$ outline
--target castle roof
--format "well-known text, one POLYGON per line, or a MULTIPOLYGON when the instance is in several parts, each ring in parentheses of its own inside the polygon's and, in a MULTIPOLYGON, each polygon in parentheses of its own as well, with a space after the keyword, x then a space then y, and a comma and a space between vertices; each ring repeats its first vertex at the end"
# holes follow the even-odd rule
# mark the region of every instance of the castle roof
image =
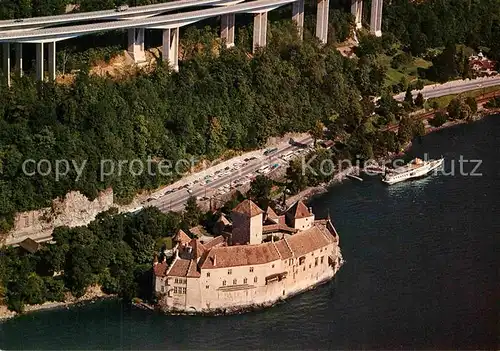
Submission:
POLYGON ((279 218, 279 217, 273 209, 269 206, 268 206, 266 210, 266 215, 267 213, 268 218, 278 220, 279 218))
POLYGON ((328 233, 328 231, 325 232, 317 226, 314 226, 309 229, 295 234, 286 239, 285 239, 291 250, 294 253, 295 257, 298 257, 321 248, 330 244, 335 241, 334 237, 328 233))
POLYGON ((294 233, 298 231, 297 229, 293 228, 290 227, 285 224, 270 224, 268 225, 264 225, 262 229, 263 234, 265 234, 282 231, 285 232, 294 233))
POLYGON ((219 246, 225 243, 225 238, 221 235, 219 235, 205 244, 204 243, 204 247, 207 249, 210 249, 214 247, 219 246))
POLYGON ((155 264, 153 268, 154 272, 154 275, 158 277, 165 277, 167 272, 168 266, 165 260, 161 263, 155 264))
POLYGON ((226 217, 224 214, 221 214, 221 215, 217 221, 217 223, 223 223, 221 224, 228 226, 226 225, 231 225, 231 223, 226 217))
POLYGON ((189 243, 188 245, 192 247, 193 258, 200 258, 206 250, 206 249, 202 243, 198 240, 196 239, 192 239, 189 243))
POLYGON ((298 201, 288 209, 287 212, 288 215, 295 219, 310 217, 312 216, 311 212, 309 210, 302 201, 298 201))
POLYGON ((201 269, 222 268, 251 265, 257 265, 279 260, 280 258, 279 252, 273 243, 262 243, 264 244, 252 245, 244 245, 228 246, 214 247, 204 256, 200 262, 201 269))
POLYGON ((282 259, 288 259, 293 257, 293 253, 288 245, 288 244, 286 241, 286 239, 285 239, 274 242, 274 243, 282 259))
POLYGON ((191 238, 181 229, 179 229, 179 230, 173 239, 174 241, 183 244, 187 243, 191 241, 191 238))
POLYGON ((184 277, 187 276, 188 271, 189 271, 191 260, 178 258, 174 260, 174 261, 167 273, 168 276, 184 277))
POLYGON ((250 217, 253 217, 263 213, 262 209, 261 209, 252 201, 248 199, 246 199, 235 207, 233 210, 233 212, 242 214, 246 215, 250 217))

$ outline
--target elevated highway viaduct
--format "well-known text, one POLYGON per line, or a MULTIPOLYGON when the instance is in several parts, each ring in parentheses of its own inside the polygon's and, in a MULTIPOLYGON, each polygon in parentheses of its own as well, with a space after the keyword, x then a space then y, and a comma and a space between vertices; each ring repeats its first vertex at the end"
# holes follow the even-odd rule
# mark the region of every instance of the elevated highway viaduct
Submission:
MULTIPOLYGON (((128 51, 135 62, 145 61, 144 34, 146 29, 163 30, 162 59, 168 62, 174 71, 178 69, 179 28, 208 18, 221 17, 221 37, 228 48, 234 45, 235 14, 249 13, 254 15, 253 51, 266 46, 267 30, 267 13, 284 5, 293 4, 292 18, 302 35, 304 23, 304 0, 257 0, 245 2, 241 0, 179 0, 173 2, 128 8, 124 11, 111 10, 4 21, 0 21, 0 43, 2 47, 2 66, 9 87, 11 83, 11 46, 15 46, 15 67, 18 74, 23 75, 22 62, 22 44, 33 42, 36 46, 36 78, 44 81, 44 45, 48 46, 48 80, 54 80, 56 76, 56 42, 85 35, 121 29, 128 31, 128 51), (165 14, 169 12, 184 10, 199 6, 211 7, 172 14, 165 14)), ((327 43, 328 34, 329 0, 317 0, 316 35, 322 44, 327 43)), ((372 0, 370 30, 376 37, 381 35, 382 8, 383 0, 372 0)), ((363 0, 352 0, 351 9, 357 28, 361 27, 363 0)))

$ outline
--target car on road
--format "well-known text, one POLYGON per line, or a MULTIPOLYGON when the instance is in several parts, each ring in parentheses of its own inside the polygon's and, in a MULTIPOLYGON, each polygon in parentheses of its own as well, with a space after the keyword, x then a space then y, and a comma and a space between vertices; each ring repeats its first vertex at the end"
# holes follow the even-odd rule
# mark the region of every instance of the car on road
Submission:
POLYGON ((24 22, 24 19, 16 19, 15 18, 14 23, 19 23, 24 22))
POLYGON ((116 7, 116 12, 121 12, 126 11, 130 8, 129 7, 128 5, 123 5, 116 7))
POLYGON ((265 150, 263 154, 266 156, 270 155, 278 150, 278 148, 271 148, 266 150, 265 150))

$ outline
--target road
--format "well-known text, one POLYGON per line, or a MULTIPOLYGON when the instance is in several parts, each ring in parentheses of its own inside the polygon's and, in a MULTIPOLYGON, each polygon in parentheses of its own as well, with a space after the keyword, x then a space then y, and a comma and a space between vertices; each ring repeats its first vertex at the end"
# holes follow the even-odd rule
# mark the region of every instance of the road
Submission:
MULTIPOLYGON (((481 89, 498 85, 500 85, 500 76, 494 76, 492 77, 486 77, 469 80, 461 80, 451 81, 446 83, 426 86, 421 91, 413 90, 412 94, 415 98, 421 92, 423 96, 426 99, 439 97, 449 95, 459 94, 467 91, 481 89)), ((406 93, 401 93, 394 96, 394 99, 398 101, 403 101, 406 93)))
MULTIPOLYGON (((289 145, 280 148, 269 156, 264 156, 263 152, 261 157, 251 161, 247 162, 244 166, 228 175, 226 175, 214 180, 208 184, 199 184, 192 186, 192 193, 188 193, 187 189, 180 189, 170 194, 162 196, 155 200, 143 203, 144 206, 153 206, 157 207, 164 212, 181 210, 189 197, 193 196, 198 197, 211 197, 216 193, 217 189, 225 185, 230 185, 235 181, 243 177, 248 176, 252 177, 257 175, 256 171, 262 167, 279 163, 281 167, 287 164, 280 157, 289 152, 299 150, 300 147, 289 145)), ((301 143, 306 144, 312 143, 313 139, 309 137, 298 141, 301 143)), ((196 178, 196 175, 191 175, 190 178, 196 178)))
POLYGON ((51 16, 34 17, 15 20, 0 20, 0 31, 15 30, 22 30, 37 29, 49 26, 68 25, 80 22, 85 22, 101 20, 125 20, 137 17, 144 17, 156 15, 166 12, 185 9, 190 7, 213 6, 228 4, 232 4, 235 0, 178 0, 172 2, 140 6, 129 7, 126 11, 106 10, 89 12, 73 13, 51 16))
POLYGON ((99 23, 85 24, 50 28, 19 30, 13 30, 0 32, 0 42, 36 42, 71 38, 83 35, 120 29, 137 28, 160 29, 175 28, 200 21, 208 18, 215 17, 226 14, 249 13, 256 13, 271 10, 281 6, 295 2, 296 0, 257 0, 246 3, 242 3, 224 7, 219 7, 180 13, 151 17, 144 19, 132 19, 121 21, 115 21, 99 23))

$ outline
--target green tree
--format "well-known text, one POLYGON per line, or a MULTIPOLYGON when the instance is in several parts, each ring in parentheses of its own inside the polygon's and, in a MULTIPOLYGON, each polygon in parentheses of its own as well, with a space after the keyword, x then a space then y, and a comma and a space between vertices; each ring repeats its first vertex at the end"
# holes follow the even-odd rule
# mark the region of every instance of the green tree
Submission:
POLYGON ((413 106, 413 98, 412 91, 411 87, 408 87, 406 91, 404 101, 410 105, 408 106, 413 106))
POLYGON ((286 177, 288 181, 288 185, 287 186, 290 191, 295 194, 303 190, 307 187, 308 183, 308 179, 304 169, 303 169, 301 160, 295 159, 290 162, 289 166, 286 171, 286 177))
POLYGON ((250 184, 250 188, 247 195, 248 197, 262 208, 266 208, 269 206, 271 198, 271 194, 273 186, 273 180, 267 177, 262 175, 258 175, 250 184))
POLYGON ((200 221, 202 216, 202 212, 199 207, 198 205, 195 197, 191 196, 192 197, 189 197, 185 205, 183 213, 183 222, 188 228, 193 227, 199 224, 200 221))
POLYGON ((471 113, 474 114, 476 113, 478 108, 477 105, 477 101, 475 97, 469 96, 470 97, 466 97, 465 102, 470 108, 471 109, 471 113))
POLYGON ((443 125, 447 120, 447 116, 446 114, 441 112, 442 111, 437 111, 432 119, 429 120, 430 125, 434 127, 439 127, 443 125))
POLYGON ((318 139, 322 139, 322 138, 324 134, 324 124, 320 121, 316 121, 315 125, 314 126, 310 131, 310 133, 314 139, 314 145, 316 148, 317 141, 318 139))
POLYGON ((422 108, 424 104, 424 98, 422 94, 422 93, 419 92, 415 99, 415 106, 422 108))

